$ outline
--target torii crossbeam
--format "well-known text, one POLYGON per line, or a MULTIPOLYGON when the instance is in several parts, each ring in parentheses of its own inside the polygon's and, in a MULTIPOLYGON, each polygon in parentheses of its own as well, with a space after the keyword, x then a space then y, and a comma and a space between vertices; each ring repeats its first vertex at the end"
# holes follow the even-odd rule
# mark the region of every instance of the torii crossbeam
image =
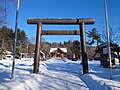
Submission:
POLYGON ((32 72, 37 73, 39 72, 39 67, 40 51, 41 35, 56 35, 54 34, 61 35, 80 35, 81 43, 82 60, 83 70, 83 74, 88 73, 88 63, 86 49, 86 42, 85 31, 85 27, 84 29, 85 24, 94 24, 95 20, 92 18, 35 18, 31 19, 28 19, 27 22, 29 24, 37 24, 37 28, 36 43, 35 53, 34 62, 34 71, 32 72), (64 30, 65 31, 58 30, 58 31, 56 30, 52 32, 47 30, 43 31, 45 30, 42 31, 42 24, 51 25, 78 25, 80 26, 80 30, 79 31, 77 30, 68 31, 64 30))

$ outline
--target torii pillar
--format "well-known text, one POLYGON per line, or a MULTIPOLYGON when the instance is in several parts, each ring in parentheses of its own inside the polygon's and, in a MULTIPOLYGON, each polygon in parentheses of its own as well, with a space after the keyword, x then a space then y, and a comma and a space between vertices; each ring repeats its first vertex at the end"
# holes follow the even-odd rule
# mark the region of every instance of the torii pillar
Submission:
POLYGON ((84 23, 83 21, 80 25, 80 34, 81 32, 80 36, 81 42, 81 46, 82 58, 82 62, 83 70, 83 74, 88 73, 88 61, 86 49, 86 39, 85 30, 84 26, 85 28, 84 23))

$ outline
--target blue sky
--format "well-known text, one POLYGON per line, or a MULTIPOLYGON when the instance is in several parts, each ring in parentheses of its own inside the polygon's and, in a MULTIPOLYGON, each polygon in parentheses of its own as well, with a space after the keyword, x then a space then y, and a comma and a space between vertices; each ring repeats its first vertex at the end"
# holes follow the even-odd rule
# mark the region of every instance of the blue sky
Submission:
MULTIPOLYGON (((85 27, 86 31, 88 31, 95 27, 96 28, 100 31, 98 32, 103 32, 104 29, 100 29, 105 25, 105 21, 104 4, 104 0, 19 0, 21 1, 20 5, 18 27, 21 29, 25 30, 27 35, 29 38, 32 37, 36 36, 36 30, 37 26, 35 25, 28 25, 27 23, 27 19, 30 18, 94 18, 95 20, 95 24, 93 25, 86 25, 85 27)), ((119 12, 120 6, 120 0, 107 0, 108 8, 109 20, 109 24, 120 24, 120 10, 119 12)), ((80 39, 79 36, 71 36, 67 35, 69 36, 43 36, 44 39, 49 42, 62 42, 68 40, 78 40, 80 39)), ((7 20, 8 18, 8 22, 7 26, 14 29, 15 19, 15 9, 16 11, 15 5, 13 5, 12 3, 7 6, 8 10, 8 15, 7 20)), ((47 25, 49 26, 43 26, 43 29, 78 29, 79 31, 79 26, 61 25, 54 26, 47 25)))

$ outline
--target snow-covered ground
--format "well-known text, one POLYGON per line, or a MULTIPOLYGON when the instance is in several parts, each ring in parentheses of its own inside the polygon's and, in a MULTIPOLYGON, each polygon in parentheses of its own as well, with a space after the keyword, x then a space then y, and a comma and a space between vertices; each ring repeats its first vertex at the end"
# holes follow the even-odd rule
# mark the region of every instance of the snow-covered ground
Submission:
POLYGON ((117 68, 113 69, 112 72, 112 80, 109 79, 109 70, 108 68, 104 68, 101 66, 99 61, 89 61, 89 73, 84 75, 82 75, 82 66, 80 63, 80 61, 71 61, 67 59, 63 58, 64 59, 53 59, 55 58, 45 61, 41 61, 40 64, 40 70, 39 74, 34 74, 32 73, 33 65, 32 67, 33 61, 33 59, 16 59, 15 70, 15 78, 13 79, 10 78, 11 72, 11 68, 12 60, 0 60, 0 90, 120 90, 120 67, 118 64, 117 68))

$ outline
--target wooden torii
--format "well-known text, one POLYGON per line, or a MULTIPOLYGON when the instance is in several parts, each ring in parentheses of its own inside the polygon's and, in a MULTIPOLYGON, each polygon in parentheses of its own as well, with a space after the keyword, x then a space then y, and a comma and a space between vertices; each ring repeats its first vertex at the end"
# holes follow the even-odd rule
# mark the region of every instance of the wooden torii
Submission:
POLYGON ((92 18, 31 18, 33 19, 28 19, 27 22, 29 24, 37 24, 36 42, 35 53, 34 62, 34 66, 33 73, 38 73, 39 71, 39 67, 40 53, 41 37, 41 35, 80 35, 81 44, 82 60, 83 74, 89 73, 88 72, 88 62, 86 50, 86 41, 85 30, 84 26, 85 28, 85 24, 94 24, 95 20, 92 18), (42 30, 42 24, 49 25, 78 25, 80 26, 80 30, 42 30))

